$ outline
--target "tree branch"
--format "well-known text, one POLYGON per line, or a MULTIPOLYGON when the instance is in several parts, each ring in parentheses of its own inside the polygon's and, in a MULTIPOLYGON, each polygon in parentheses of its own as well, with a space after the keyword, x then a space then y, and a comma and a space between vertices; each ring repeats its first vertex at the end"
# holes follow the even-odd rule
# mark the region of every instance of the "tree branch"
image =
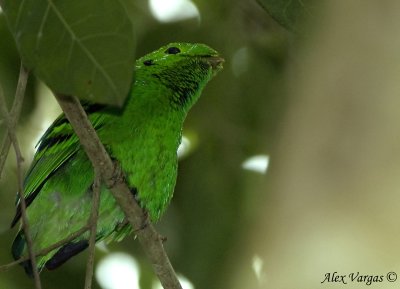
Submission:
POLYGON ((16 157, 17 167, 18 189, 21 210, 21 214, 22 224, 27 245, 31 264, 32 266, 36 289, 42 289, 39 273, 37 267, 36 259, 33 246, 33 242, 30 234, 29 223, 26 214, 26 205, 24 196, 23 191, 23 182, 22 165, 23 159, 15 133, 15 120, 11 119, 8 112, 3 90, 0 83, 0 108, 5 120, 7 126, 9 139, 13 145, 15 151, 16 157))
POLYGON ((101 179, 100 175, 96 170, 95 174, 95 178, 92 189, 93 193, 93 200, 91 214, 89 220, 90 229, 89 246, 89 255, 87 261, 85 281, 84 289, 91 289, 93 274, 94 262, 95 248, 97 225, 99 210, 100 195, 101 179))
POLYGON ((56 98, 79 138, 82 145, 94 167, 100 174, 104 182, 110 190, 119 205, 124 212, 128 220, 134 229, 141 244, 152 264, 154 270, 162 285, 166 289, 182 289, 180 284, 163 247, 162 240, 152 225, 147 219, 147 215, 140 207, 132 196, 131 192, 124 180, 122 172, 118 165, 114 165, 112 161, 98 137, 93 127, 89 121, 78 99, 74 97, 58 94, 56 98), (147 222, 145 226, 143 222, 147 222))
MULTIPOLYGON (((16 124, 20 114, 22 106, 26 88, 27 80, 29 75, 28 71, 21 62, 18 81, 15 95, 13 105, 10 112, 8 113, 10 122, 12 127, 16 127, 16 124)), ((3 139, 1 148, 0 157, 0 180, 1 178, 6 159, 11 145, 11 141, 8 132, 8 127, 6 127, 6 132, 3 139)), ((6 105, 5 102, 4 100, 4 105, 6 105)))

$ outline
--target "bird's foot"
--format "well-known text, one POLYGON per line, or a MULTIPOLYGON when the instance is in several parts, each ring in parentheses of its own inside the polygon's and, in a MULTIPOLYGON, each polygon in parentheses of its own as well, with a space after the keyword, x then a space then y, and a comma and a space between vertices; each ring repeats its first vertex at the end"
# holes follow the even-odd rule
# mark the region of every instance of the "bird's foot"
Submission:
POLYGON ((150 222, 149 215, 147 211, 144 211, 143 216, 142 214, 142 219, 140 227, 134 231, 137 232, 143 230, 149 226, 150 222))
POLYGON ((125 177, 123 172, 118 162, 114 161, 114 167, 112 177, 109 181, 108 185, 110 188, 114 186, 118 183, 125 182, 125 177))

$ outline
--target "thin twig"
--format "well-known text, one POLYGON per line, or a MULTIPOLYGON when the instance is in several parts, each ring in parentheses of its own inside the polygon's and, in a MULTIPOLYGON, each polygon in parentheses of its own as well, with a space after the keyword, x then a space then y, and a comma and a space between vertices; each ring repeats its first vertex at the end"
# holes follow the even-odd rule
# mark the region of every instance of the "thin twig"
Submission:
POLYGON ((16 156, 17 166, 18 189, 21 211, 22 224, 27 245, 31 263, 32 267, 35 284, 36 289, 40 289, 42 288, 34 251, 34 247, 32 239, 30 233, 29 223, 26 214, 26 206, 25 199, 23 193, 23 184, 22 165, 23 159, 15 133, 15 124, 11 121, 8 113, 4 95, 3 90, 0 83, 0 107, 8 128, 8 135, 14 148, 16 156))
POLYGON ((34 244, 30 232, 30 228, 28 219, 26 213, 26 204, 25 199, 23 193, 23 184, 22 165, 23 159, 19 147, 17 139, 13 132, 9 131, 10 138, 14 148, 16 156, 17 161, 18 183, 18 189, 19 199, 21 210, 21 214, 22 224, 24 232, 24 236, 26 240, 28 251, 28 255, 30 256, 30 260, 33 272, 34 279, 36 288, 41 289, 41 283, 34 251, 34 244))
POLYGON ((87 261, 86 269, 85 284, 85 289, 91 289, 93 276, 94 260, 96 239, 97 225, 99 211, 100 195, 101 177, 100 175, 96 170, 95 175, 95 179, 92 188, 93 193, 92 202, 92 208, 90 217, 89 222, 90 226, 89 249, 89 255, 87 261))
MULTIPOLYGON (((41 256, 43 256, 73 240, 80 236, 84 233, 90 229, 90 224, 88 221, 88 224, 87 224, 80 229, 71 234, 67 237, 55 243, 50 246, 43 249, 38 252, 35 252, 36 257, 41 256)), ((10 269, 14 266, 19 264, 30 259, 28 255, 17 260, 4 265, 0 266, 0 272, 2 272, 6 271, 10 269)))
MULTIPOLYGON (((26 69, 21 62, 18 81, 15 95, 13 105, 9 113, 9 117, 12 127, 16 127, 16 124, 18 120, 21 110, 25 93, 26 87, 27 82, 29 74, 27 69, 26 69)), ((8 128, 6 128, 6 132, 3 139, 1 148, 0 157, 0 180, 2 175, 2 174, 6 159, 11 145, 11 141, 9 137, 7 132, 8 128)))
POLYGON ((99 171, 104 182, 110 190, 132 226, 136 231, 138 238, 152 265, 154 270, 162 285, 166 289, 182 289, 180 284, 162 244, 162 239, 148 220, 147 215, 139 206, 125 182, 122 172, 119 168, 119 166, 114 164, 99 139, 93 127, 89 121, 78 99, 74 97, 63 95, 55 95, 63 111, 77 134, 84 149, 95 168, 99 171))

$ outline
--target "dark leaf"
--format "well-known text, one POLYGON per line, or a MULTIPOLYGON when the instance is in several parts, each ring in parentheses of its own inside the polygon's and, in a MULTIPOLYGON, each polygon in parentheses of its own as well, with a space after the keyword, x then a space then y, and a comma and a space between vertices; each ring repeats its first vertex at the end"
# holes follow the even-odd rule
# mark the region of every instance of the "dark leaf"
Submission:
POLYGON ((279 23, 286 28, 293 31, 297 30, 299 22, 302 18, 312 15, 313 6, 312 8, 313 0, 257 0, 271 16, 273 18, 279 23))
POLYGON ((135 42, 132 24, 126 12, 122 1, 99 1, 95 0, 75 1, 31 0, 19 1, 5 0, 3 6, 8 22, 25 65, 29 68, 55 92, 72 95, 95 102, 115 104, 122 104, 128 92, 132 79, 135 54, 135 42))

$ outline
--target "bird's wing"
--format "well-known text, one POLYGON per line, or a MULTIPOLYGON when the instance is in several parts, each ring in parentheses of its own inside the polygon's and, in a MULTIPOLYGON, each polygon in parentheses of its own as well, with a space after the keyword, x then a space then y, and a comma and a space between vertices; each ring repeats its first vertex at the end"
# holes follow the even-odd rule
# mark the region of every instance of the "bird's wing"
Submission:
MULTIPOLYGON (((26 206, 29 206, 38 194, 45 183, 56 171, 76 154, 80 148, 79 140, 71 125, 63 113, 54 121, 41 138, 36 146, 37 150, 29 170, 26 175, 24 182, 24 194, 26 206)), ((96 130, 100 129, 104 123, 104 118, 102 113, 95 113, 102 107, 97 105, 91 105, 85 104, 84 107, 89 116, 90 121, 96 130)), ((13 227, 18 221, 21 215, 20 201, 18 195, 16 204, 17 208, 16 213, 11 225, 13 227)))

